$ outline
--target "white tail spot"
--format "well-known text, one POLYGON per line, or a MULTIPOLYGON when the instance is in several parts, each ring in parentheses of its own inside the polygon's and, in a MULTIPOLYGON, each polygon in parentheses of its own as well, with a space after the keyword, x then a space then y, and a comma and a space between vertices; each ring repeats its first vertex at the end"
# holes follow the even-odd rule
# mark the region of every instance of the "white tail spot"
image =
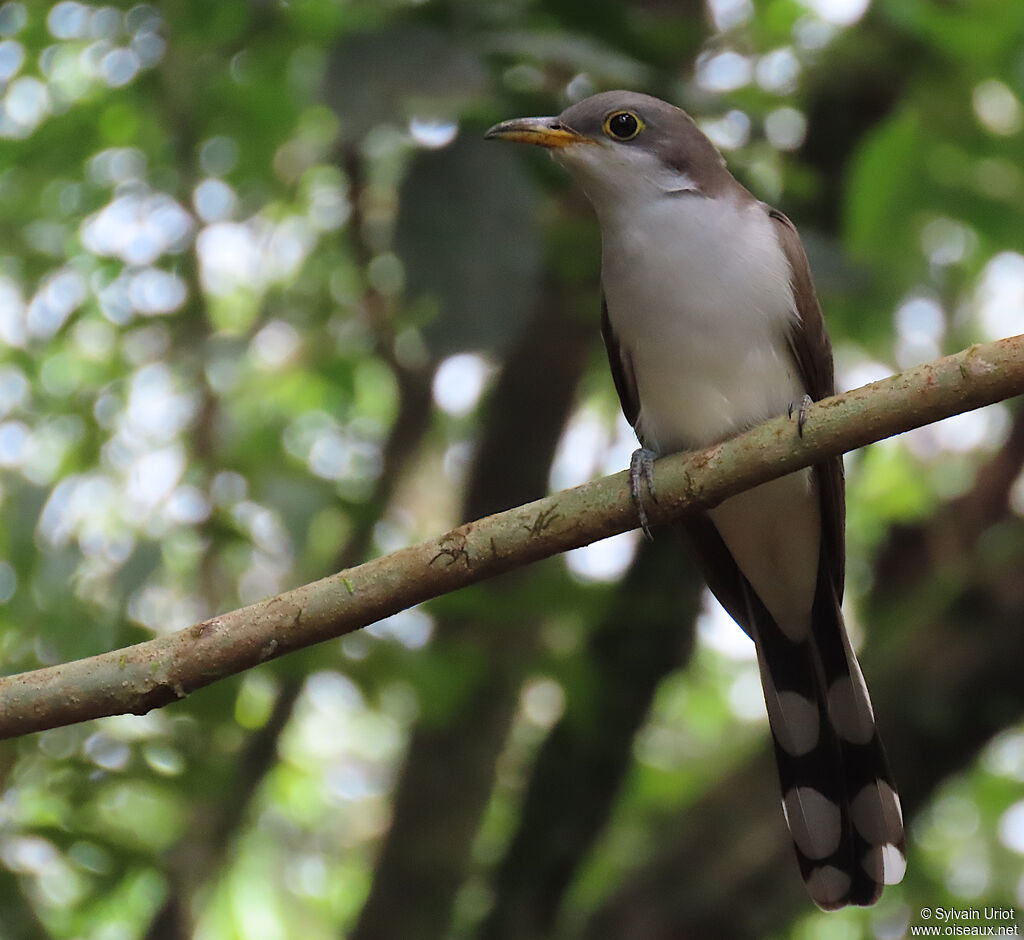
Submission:
POLYGON ((809 787, 794 787, 787 792, 784 798, 785 814, 794 841, 802 853, 809 859, 820 859, 828 857, 838 848, 841 836, 841 815, 837 805, 818 791, 809 787))

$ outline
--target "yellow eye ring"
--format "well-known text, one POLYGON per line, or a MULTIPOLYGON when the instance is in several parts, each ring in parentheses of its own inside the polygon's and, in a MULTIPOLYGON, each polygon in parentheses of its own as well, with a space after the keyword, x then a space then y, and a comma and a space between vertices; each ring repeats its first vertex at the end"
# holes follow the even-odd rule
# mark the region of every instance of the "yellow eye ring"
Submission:
POLYGON ((634 139, 645 127, 644 123, 634 112, 626 110, 621 110, 610 113, 603 122, 604 133, 611 138, 618 141, 628 141, 634 139))

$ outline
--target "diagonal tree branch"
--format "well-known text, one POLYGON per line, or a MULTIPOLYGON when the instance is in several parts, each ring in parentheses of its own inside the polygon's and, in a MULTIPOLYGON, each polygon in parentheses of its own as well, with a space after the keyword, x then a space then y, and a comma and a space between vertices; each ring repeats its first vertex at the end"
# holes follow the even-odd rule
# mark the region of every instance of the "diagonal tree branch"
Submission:
MULTIPOLYGON (((537 560, 634 528, 636 520, 629 495, 625 471, 453 529, 444 535, 161 638, 86 659, 0 679, 0 737, 9 737, 112 714, 148 712, 213 682, 280 655, 352 631, 412 605, 537 560)), ((1024 392, 1024 334, 971 348, 810 406, 803 437, 796 435, 796 421, 782 416, 706 450, 666 457, 655 468, 659 499, 647 508, 652 523, 662 523, 712 506, 734 493, 880 439, 1024 392)))

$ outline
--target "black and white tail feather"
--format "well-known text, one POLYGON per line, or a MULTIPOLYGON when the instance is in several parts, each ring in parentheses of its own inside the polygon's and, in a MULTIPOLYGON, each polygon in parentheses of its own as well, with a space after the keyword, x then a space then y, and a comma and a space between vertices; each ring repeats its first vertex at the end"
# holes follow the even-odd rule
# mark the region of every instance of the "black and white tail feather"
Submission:
POLYGON ((796 641, 785 635, 747 587, 750 628, 754 636, 781 785, 783 810, 793 839, 802 877, 813 900, 824 909, 876 903, 885 885, 900 882, 905 870, 903 821, 898 795, 877 731, 866 685, 846 632, 835 596, 819 590, 809 637, 796 641))
POLYGON ((687 522, 686 528, 697 546, 711 590, 755 642, 781 787, 783 812, 792 837, 801 873, 811 898, 823 909, 832 910, 848 905, 871 905, 878 900, 885 885, 901 882, 905 870, 904 831, 900 802, 875 723, 866 684, 846 632, 836 592, 824 564, 820 570, 810 632, 803 638, 791 637, 779 627, 734 563, 711 521, 704 517, 687 522))

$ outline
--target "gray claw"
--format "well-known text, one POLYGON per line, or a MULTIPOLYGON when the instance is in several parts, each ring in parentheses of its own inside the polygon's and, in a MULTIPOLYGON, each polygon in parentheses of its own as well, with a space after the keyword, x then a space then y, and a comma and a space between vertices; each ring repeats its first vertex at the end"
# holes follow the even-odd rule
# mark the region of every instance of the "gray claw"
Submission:
POLYGON ((643 503, 641 488, 641 482, 645 483, 651 498, 658 501, 653 478, 653 463, 657 456, 656 451, 642 447, 634 451, 631 458, 629 470, 629 484, 630 492, 644 536, 649 540, 653 540, 649 525, 649 521, 643 503))
POLYGON ((799 403, 790 403, 788 410, 789 417, 793 416, 794 411, 797 411, 797 425, 798 435, 802 438, 807 419, 807 411, 813 400, 808 394, 804 394, 799 403))

